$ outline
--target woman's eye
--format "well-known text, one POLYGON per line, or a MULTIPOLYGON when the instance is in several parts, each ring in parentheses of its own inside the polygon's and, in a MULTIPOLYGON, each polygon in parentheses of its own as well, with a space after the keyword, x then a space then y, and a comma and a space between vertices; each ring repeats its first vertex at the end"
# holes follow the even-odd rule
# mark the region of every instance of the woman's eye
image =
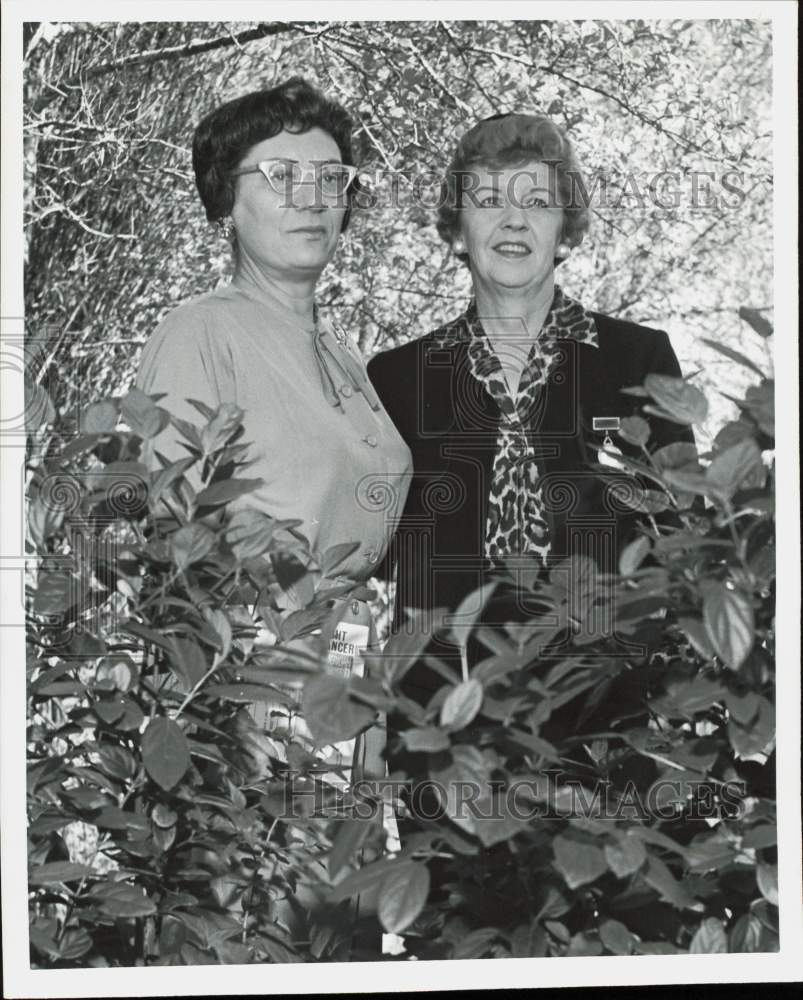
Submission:
POLYGON ((498 195, 487 195, 481 198, 479 203, 481 207, 498 207, 501 205, 501 201, 498 195))
POLYGON ((534 207, 543 208, 547 207, 547 203, 544 198, 539 195, 534 194, 524 195, 522 203, 525 208, 532 208, 534 207))

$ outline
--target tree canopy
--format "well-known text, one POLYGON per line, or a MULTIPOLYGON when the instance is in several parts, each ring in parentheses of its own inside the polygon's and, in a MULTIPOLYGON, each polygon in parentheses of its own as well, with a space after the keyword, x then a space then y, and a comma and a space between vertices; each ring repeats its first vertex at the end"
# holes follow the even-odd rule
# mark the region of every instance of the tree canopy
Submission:
MULTIPOLYGON (((687 374, 698 371, 697 384, 738 395, 745 375, 702 342, 702 337, 730 344, 765 364, 762 348, 739 310, 758 308, 760 321, 771 307, 771 24, 757 19, 633 21, 207 22, 26 24, 26 290, 29 330, 47 331, 49 351, 38 378, 67 409, 80 395, 122 392, 135 371, 139 347, 168 309, 224 279, 231 269, 228 244, 208 225, 194 187, 190 158, 193 128, 205 112, 235 96, 300 73, 346 106, 354 119, 359 164, 372 181, 377 204, 358 211, 319 287, 319 303, 333 310, 367 355, 424 333, 460 311, 469 293, 468 273, 437 235, 431 199, 458 137, 480 117, 510 109, 543 111, 570 130, 592 200, 592 232, 559 271, 560 283, 585 306, 668 330, 687 374)), ((722 397, 710 410, 708 436, 732 413, 722 397)))

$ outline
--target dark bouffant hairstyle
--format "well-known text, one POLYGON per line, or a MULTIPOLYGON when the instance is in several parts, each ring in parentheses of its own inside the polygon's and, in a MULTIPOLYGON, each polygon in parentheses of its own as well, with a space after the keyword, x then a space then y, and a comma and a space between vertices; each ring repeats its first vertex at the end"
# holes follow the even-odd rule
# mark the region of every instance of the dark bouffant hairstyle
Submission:
MULTIPOLYGON (((557 179, 557 193, 564 208, 564 222, 561 239, 573 247, 580 243, 589 227, 589 212, 578 191, 583 189, 581 173, 571 144, 563 130, 544 115, 511 113, 491 117, 476 124, 460 139, 443 181, 437 221, 437 230, 442 239, 451 244, 458 235, 460 226, 460 192, 469 190, 462 177, 478 166, 494 169, 505 169, 533 161, 545 162, 555 166, 557 179)), ((461 253, 458 258, 467 263, 467 255, 461 253)))
MULTIPOLYGON (((230 214, 234 201, 234 179, 228 175, 239 166, 249 149, 266 139, 274 137, 283 131, 302 133, 317 127, 328 133, 335 141, 345 164, 353 165, 352 140, 352 119, 342 106, 328 98, 301 77, 296 76, 275 87, 251 92, 222 105, 204 117, 195 130, 192 152, 192 159, 197 188, 209 222, 216 222, 230 214)), ((348 206, 342 227, 345 231, 351 211, 353 192, 350 188, 348 195, 348 206)))

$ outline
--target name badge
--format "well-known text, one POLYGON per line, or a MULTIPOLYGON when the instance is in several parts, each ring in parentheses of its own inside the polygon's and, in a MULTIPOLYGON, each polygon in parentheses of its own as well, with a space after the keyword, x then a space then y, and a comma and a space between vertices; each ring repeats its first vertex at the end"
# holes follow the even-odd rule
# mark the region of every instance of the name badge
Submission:
POLYGON ((620 417, 592 417, 592 429, 597 432, 605 432, 602 447, 598 449, 598 460, 601 464, 618 469, 623 469, 622 464, 614 457, 622 454, 621 450, 616 446, 610 436, 611 432, 620 430, 620 417))

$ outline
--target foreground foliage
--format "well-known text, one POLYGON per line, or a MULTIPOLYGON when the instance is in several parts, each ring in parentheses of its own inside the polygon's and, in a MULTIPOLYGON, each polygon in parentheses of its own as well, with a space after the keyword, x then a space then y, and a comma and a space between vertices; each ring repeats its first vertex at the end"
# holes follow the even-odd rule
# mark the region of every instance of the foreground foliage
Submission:
MULTIPOLYGON (((407 957, 450 958, 777 950, 778 945, 774 746, 774 559, 772 382, 763 375, 738 403, 740 417, 722 428, 708 456, 678 444, 651 453, 647 421, 629 417, 620 430, 620 459, 648 490, 613 494, 615 501, 641 509, 641 531, 622 553, 618 575, 603 577, 588 560, 571 559, 544 576, 503 573, 481 596, 524 585, 533 610, 527 628, 482 625, 474 614, 416 616, 371 662, 371 677, 346 680, 324 670, 337 567, 351 546, 312 554, 292 522, 277 522, 246 506, 250 489, 237 409, 199 410, 200 428, 182 422, 188 457, 155 473, 142 462, 142 442, 155 436, 170 417, 139 391, 90 405, 74 435, 53 437, 55 412, 42 397, 30 452, 29 544, 39 563, 29 594, 29 840, 32 961, 36 967, 313 961, 367 957, 350 948, 346 920, 314 923, 308 940, 294 939, 278 914, 277 903, 326 870, 333 913, 359 894, 365 919, 404 936, 407 957), (254 701, 288 701, 287 682, 303 685, 304 717, 320 744, 350 738, 387 712, 402 720, 399 739, 445 793, 429 819, 409 819, 401 850, 383 855, 382 788, 368 782, 336 799, 316 779, 310 747, 286 735, 258 731, 246 707, 254 701), (425 709, 401 696, 398 685, 439 627, 463 647, 476 639, 488 655, 453 675, 425 709), (302 598, 301 610, 287 610, 282 597, 291 582, 302 598)), ((706 398, 687 381, 652 376, 634 391, 653 412, 686 424, 705 419, 706 398)), ((400 798, 399 786, 385 783, 384 798, 400 798)))

